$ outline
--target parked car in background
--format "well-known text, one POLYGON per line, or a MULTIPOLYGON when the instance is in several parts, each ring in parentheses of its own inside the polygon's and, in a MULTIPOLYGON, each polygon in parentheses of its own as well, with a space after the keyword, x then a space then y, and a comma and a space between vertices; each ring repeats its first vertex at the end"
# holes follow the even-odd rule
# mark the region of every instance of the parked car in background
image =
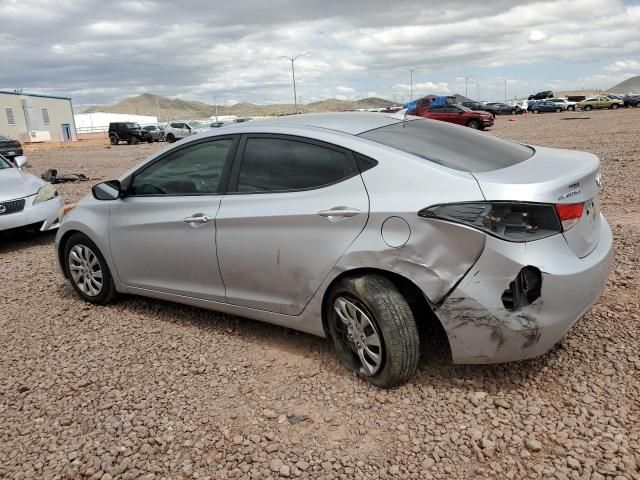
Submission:
POLYGON ((501 102, 486 102, 486 107, 491 109, 496 115, 506 115, 515 113, 515 107, 501 102))
POLYGON ((454 104, 434 105, 428 104, 425 106, 418 103, 418 106, 413 114, 419 116, 466 126, 475 129, 483 130, 494 125, 494 117, 491 113, 483 111, 472 110, 461 104, 454 104))
POLYGON ((632 95, 630 96, 626 96, 623 101, 623 103, 625 107, 640 107, 640 95, 632 95))
POLYGON ((208 125, 202 124, 199 122, 191 121, 191 122, 179 120, 175 120, 166 124, 164 129, 165 137, 168 142, 172 142, 209 129, 208 125))
POLYGON ((54 229, 59 225, 58 216, 60 211, 64 206, 64 202, 53 185, 31 174, 24 172, 23 169, 27 163, 27 158, 23 156, 15 156, 12 162, 0 155, 0 231, 21 228, 43 231, 54 229))
POLYGON ((564 98, 551 98, 547 100, 549 101, 562 106, 564 110, 575 111, 576 109, 577 102, 572 102, 564 98))
POLYGON ((211 128, 219 128, 224 126, 227 124, 224 122, 213 122, 209 124, 210 129, 211 128))
POLYGON ((605 96, 611 99, 618 100, 624 100, 624 96, 623 95, 613 94, 607 94, 605 96))
POLYGON ((454 363, 495 363, 527 359, 546 353, 598 299, 606 284, 613 255, 612 231, 599 209, 600 160, 590 153, 524 145, 472 130, 411 116, 355 112, 282 117, 212 130, 153 155, 116 180, 102 182, 63 217, 54 248, 62 271, 80 298, 99 305, 110 303, 118 293, 135 294, 197 306, 272 323, 332 339, 339 360, 371 383, 384 389, 409 381, 420 360, 420 327, 430 320, 442 323, 454 363))
POLYGON ((552 91, 542 91, 529 96, 528 99, 531 100, 541 100, 549 98, 553 98, 553 96, 554 96, 552 91))
POLYGON ((23 149, 21 144, 19 141, 11 139, 7 137, 0 135, 0 154, 6 159, 13 161, 17 157, 23 155, 23 149))
POLYGON ((139 124, 134 122, 111 122, 109 125, 108 135, 112 145, 116 145, 120 142, 124 141, 131 145, 137 144, 140 142, 145 142, 152 143, 153 139, 150 132, 141 128, 139 124))
POLYGON ((616 99, 612 99, 606 96, 594 96, 587 99, 578 103, 577 107, 583 110, 588 111, 595 109, 616 109, 620 107, 624 106, 624 101, 616 99))
POLYGON ((153 141, 157 142, 165 140, 164 135, 164 130, 159 127, 161 126, 155 125, 148 125, 144 127, 143 128, 143 129, 149 132, 153 140, 153 141))
POLYGON ((586 99, 587 97, 583 95, 576 95, 570 96, 572 95, 568 96, 567 95, 567 100, 571 102, 575 102, 577 103, 586 99))
POLYGON ((535 103, 530 107, 532 112, 532 113, 536 114, 546 112, 556 112, 558 113, 564 110, 563 106, 553 102, 546 100, 544 101, 540 101, 535 103))

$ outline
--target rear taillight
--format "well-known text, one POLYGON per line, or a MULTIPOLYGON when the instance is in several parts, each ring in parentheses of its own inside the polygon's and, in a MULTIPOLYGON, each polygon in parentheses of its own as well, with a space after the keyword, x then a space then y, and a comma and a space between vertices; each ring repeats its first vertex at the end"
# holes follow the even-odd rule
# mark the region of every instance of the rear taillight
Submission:
POLYGON ((563 230, 567 231, 574 227, 577 224, 583 213, 584 206, 584 202, 579 203, 565 204, 556 204, 555 207, 559 218, 562 224, 563 230))
POLYGON ((553 205, 545 204, 510 202, 471 202, 454 204, 437 205, 423 209, 417 214, 424 218, 435 218, 464 224, 505 240, 515 242, 524 242, 536 240, 554 235, 562 232, 562 225, 559 221, 559 217, 553 205))

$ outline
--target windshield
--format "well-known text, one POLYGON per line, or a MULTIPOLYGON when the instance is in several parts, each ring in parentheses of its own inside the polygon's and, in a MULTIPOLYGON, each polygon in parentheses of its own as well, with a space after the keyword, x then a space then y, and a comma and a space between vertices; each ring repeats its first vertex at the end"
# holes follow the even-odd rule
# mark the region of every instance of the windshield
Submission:
POLYGON ((0 141, 9 141, 10 139, 4 136, 0 135, 0 141))
POLYGON ((197 129, 206 128, 207 126, 207 125, 197 121, 193 121, 195 122, 190 122, 189 124, 192 128, 197 129))
POLYGON ((4 158, 4 157, 0 155, 0 170, 10 168, 12 168, 12 166, 9 162, 9 161, 4 158))
POLYGON ((461 104, 455 104, 455 108, 456 107, 465 112, 471 112, 472 110, 466 106, 461 104))
POLYGON ((138 123, 127 123, 127 128, 132 129, 140 129, 140 127, 138 123))
POLYGON ((452 169, 469 172, 484 172, 513 166, 530 158, 535 152, 533 148, 471 129, 455 127, 444 122, 417 119, 386 126, 365 132, 359 136, 422 158, 432 162, 452 169))

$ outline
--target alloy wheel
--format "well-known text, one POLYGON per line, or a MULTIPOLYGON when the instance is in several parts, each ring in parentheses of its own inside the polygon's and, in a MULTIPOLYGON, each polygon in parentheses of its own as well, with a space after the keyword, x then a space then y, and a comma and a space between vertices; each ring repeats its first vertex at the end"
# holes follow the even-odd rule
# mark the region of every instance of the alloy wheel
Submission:
POLYGON ((376 374, 382 366, 383 360, 383 350, 381 336, 375 323, 366 312, 362 308, 352 301, 344 297, 338 297, 334 302, 334 309, 341 322, 341 332, 345 341, 353 352, 358 357, 360 364, 360 372, 366 376, 372 376, 376 374))
POLYGON ((104 278, 102 269, 99 259, 91 249, 85 245, 77 244, 70 250, 68 259, 69 267, 69 271, 75 284, 80 291, 86 295, 92 297, 99 295, 102 290, 104 282, 104 278))

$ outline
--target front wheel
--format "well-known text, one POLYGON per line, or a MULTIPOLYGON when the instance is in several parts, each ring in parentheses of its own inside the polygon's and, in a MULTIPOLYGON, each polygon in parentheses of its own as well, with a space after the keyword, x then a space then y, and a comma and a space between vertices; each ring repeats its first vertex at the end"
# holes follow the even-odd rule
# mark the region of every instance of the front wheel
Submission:
POLYGON ((68 276, 75 291, 85 300, 92 303, 104 305, 111 302, 116 297, 116 290, 107 264, 98 248, 88 237, 81 233, 74 233, 65 246, 64 256, 65 260, 65 266, 68 276))
POLYGON ((117 145, 118 143, 118 139, 117 137, 112 135, 109 139, 110 139, 110 144, 113 145, 117 145))
POLYGON ((620 106, 617 104, 612 104, 611 108, 615 110, 616 109, 620 106))
POLYGON ((389 388, 405 383, 413 374, 417 367, 420 351, 418 330, 413 314, 406 300, 391 281, 382 275, 373 274, 343 278, 333 289, 328 297, 326 308, 328 324, 331 336, 343 364, 355 371, 371 383, 382 388, 389 388))
POLYGON ((561 108, 557 108, 556 107, 555 112, 558 113, 562 112, 562 109, 561 108))
POLYGON ((175 141, 175 136, 171 133, 166 136, 166 140, 170 143, 176 142, 175 141))
POLYGON ((154 142, 153 136, 152 138, 151 136, 147 138, 147 143, 151 144, 152 143, 154 142))
POLYGON ((470 128, 475 129, 481 129, 482 125, 481 125, 480 121, 479 121, 475 119, 472 119, 467 122, 467 126, 470 128))
POLYGON ((575 111, 575 106, 569 106, 567 109, 571 111, 575 111))
POLYGON ((592 110, 592 106, 590 105, 588 105, 584 107, 585 112, 586 111, 590 111, 592 110))
POLYGON ((534 109, 533 108, 532 113, 537 114, 540 112, 538 109, 534 109))

